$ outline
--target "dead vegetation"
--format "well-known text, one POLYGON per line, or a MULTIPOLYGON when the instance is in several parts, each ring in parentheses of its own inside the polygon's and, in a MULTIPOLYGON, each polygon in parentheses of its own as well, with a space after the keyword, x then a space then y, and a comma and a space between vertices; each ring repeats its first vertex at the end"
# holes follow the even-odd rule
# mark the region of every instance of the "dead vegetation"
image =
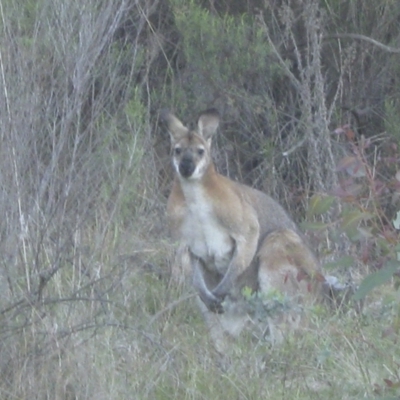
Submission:
POLYGON ((215 1, 151 0, 120 1, 2 0, 0 4, 1 29, 0 44, 0 235, 0 397, 6 399, 251 398, 396 398, 399 393, 399 294, 395 267, 398 263, 399 159, 400 124, 399 113, 399 3, 391 1, 356 0, 336 1, 215 1), (193 121, 197 118, 190 113, 216 106, 223 116, 220 139, 216 142, 215 162, 222 173, 265 191, 283 203, 299 223, 307 216, 310 241, 328 267, 343 276, 362 277, 373 270, 379 274, 363 315, 327 313, 324 309, 313 310, 315 328, 275 349, 246 336, 236 345, 233 358, 221 366, 209 343, 190 288, 169 282, 168 274, 172 251, 166 237, 163 214, 170 181, 168 137, 158 125, 158 111, 166 106, 193 121))

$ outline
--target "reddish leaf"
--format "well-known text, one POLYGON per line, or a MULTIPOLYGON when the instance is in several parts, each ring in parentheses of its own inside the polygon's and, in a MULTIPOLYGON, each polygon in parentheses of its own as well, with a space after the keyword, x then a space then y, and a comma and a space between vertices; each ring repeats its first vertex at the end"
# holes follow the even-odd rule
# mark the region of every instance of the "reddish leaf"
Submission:
POLYGON ((288 274, 287 272, 284 277, 284 283, 286 284, 288 280, 289 275, 288 274))
POLYGON ((370 246, 364 246, 361 253, 361 261, 362 261, 364 265, 366 265, 370 259, 370 246))
POLYGON ((334 188, 330 191, 331 194, 347 201, 351 201, 355 200, 356 196, 362 191, 363 187, 361 184, 356 184, 353 179, 349 179, 341 182, 340 186, 338 186, 334 188))
POLYGON ((375 394, 380 394, 382 390, 380 386, 378 384, 374 383, 373 388, 374 386, 374 390, 373 390, 375 394))
POLYGON ((385 183, 382 181, 378 179, 375 179, 373 183, 373 185, 375 192, 377 195, 381 195, 382 193, 386 192, 387 187, 385 183))
POLYGON ((352 142, 354 141, 356 136, 354 132, 350 129, 348 129, 345 133, 347 139, 352 142))
POLYGON ((387 386, 388 387, 394 389, 396 389, 400 388, 400 381, 394 382, 389 379, 383 379, 387 386))
POLYGON ((347 140, 351 142, 354 142, 356 135, 353 130, 351 130, 349 125, 346 124, 341 127, 339 127, 336 129, 335 129, 333 133, 339 135, 345 135, 347 140))
POLYGON ((308 277, 306 273, 304 271, 300 270, 298 273, 296 278, 298 282, 300 282, 308 277))
POLYGON ((325 277, 320 273, 317 272, 313 277, 316 281, 323 283, 326 281, 325 277))
POLYGON ((388 379, 383 379, 386 384, 386 386, 391 388, 394 385, 392 381, 388 379))

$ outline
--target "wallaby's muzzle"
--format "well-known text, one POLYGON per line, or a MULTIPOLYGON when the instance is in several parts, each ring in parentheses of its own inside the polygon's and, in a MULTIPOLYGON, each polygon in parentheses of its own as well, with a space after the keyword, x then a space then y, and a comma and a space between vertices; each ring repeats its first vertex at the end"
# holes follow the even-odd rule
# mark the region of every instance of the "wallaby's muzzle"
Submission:
POLYGON ((185 155, 181 160, 179 164, 179 172, 183 178, 188 178, 194 173, 196 166, 194 162, 192 157, 189 155, 185 155))

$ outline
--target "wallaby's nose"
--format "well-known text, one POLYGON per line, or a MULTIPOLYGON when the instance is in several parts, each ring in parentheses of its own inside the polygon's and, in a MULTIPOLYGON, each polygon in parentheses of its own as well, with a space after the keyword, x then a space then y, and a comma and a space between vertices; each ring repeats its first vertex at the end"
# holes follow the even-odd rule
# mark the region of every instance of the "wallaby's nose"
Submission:
POLYGON ((179 171, 182 177, 187 178, 188 178, 192 175, 195 170, 195 164, 191 156, 187 155, 182 158, 180 163, 179 166, 179 171))

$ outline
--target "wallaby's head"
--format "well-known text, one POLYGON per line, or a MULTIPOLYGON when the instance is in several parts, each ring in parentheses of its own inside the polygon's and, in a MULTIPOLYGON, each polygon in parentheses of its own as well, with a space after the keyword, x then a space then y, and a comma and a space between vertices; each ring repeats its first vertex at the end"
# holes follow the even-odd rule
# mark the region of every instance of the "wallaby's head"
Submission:
POLYGON ((197 131, 190 130, 184 126, 180 120, 168 111, 163 111, 161 116, 167 124, 171 138, 172 148, 172 161, 175 169, 180 179, 189 180, 198 180, 202 178, 208 167, 212 164, 210 152, 211 140, 219 125, 219 113, 214 108, 206 111, 202 112, 198 120, 197 131))

